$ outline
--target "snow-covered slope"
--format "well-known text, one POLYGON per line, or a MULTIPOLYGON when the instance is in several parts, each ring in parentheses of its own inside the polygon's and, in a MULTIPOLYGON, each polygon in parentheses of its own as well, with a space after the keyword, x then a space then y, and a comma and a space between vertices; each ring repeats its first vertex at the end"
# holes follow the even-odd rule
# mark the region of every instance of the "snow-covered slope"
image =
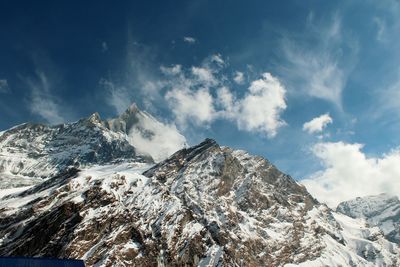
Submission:
POLYGON ((85 259, 87 266, 291 266, 295 265, 308 266, 398 266, 400 262, 400 252, 398 247, 384 238, 377 228, 368 228, 362 222, 333 212, 327 207, 318 203, 306 190, 289 176, 282 173, 265 159, 250 155, 243 151, 221 147, 212 140, 208 139, 199 145, 179 151, 166 160, 154 166, 136 162, 87 167, 80 171, 75 168, 66 169, 58 175, 24 191, 6 195, 0 202, 0 255, 62 257, 85 259))
POLYGON ((15 186, 23 186, 28 185, 30 180, 25 177, 45 178, 56 175, 70 166, 84 166, 96 164, 103 164, 126 161, 151 162, 164 159, 172 153, 186 145, 186 140, 173 126, 162 124, 153 117, 137 109, 136 105, 133 105, 117 118, 110 120, 101 120, 97 113, 73 123, 51 126, 40 124, 26 123, 15 127, 7 131, 2 132, 0 136, 0 188, 15 186))
POLYGON ((391 241, 400 244, 400 201, 398 197, 385 194, 381 194, 375 196, 361 197, 348 201, 343 202, 338 205, 337 211, 353 218, 360 218, 364 219, 372 226, 378 226, 383 232, 386 237, 391 241))
POLYGON ((51 126, 40 124, 27 123, 13 128, 3 133, 0 139, 0 173, 12 174, 15 175, 45 178, 57 174, 69 166, 77 166, 91 164, 100 164, 117 161, 123 161, 127 159, 138 161, 151 161, 151 158, 138 156, 133 146, 126 140, 122 134, 113 132, 105 127, 97 114, 94 114, 88 118, 80 120, 74 123, 51 126))

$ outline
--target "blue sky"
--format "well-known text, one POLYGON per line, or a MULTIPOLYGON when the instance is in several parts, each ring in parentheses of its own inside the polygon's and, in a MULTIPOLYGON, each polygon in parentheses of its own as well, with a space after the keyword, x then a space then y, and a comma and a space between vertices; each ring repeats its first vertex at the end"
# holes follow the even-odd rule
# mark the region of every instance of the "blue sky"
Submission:
MULTIPOLYGON (((359 194, 379 193, 399 185, 392 181, 400 174, 398 167, 400 88, 399 46, 400 36, 400 2, 395 0, 377 1, 200 1, 88 1, 84 4, 80 1, 3 1, 0 5, 0 131, 27 121, 54 123, 73 121, 97 111, 105 118, 113 117, 133 102, 166 123, 175 124, 192 145, 207 137, 215 138, 220 144, 242 149, 265 157, 299 180, 304 179, 316 194, 333 193, 334 182, 341 181, 351 187, 363 181, 355 177, 359 171, 371 168, 371 172, 362 175, 369 179, 382 176, 380 183, 371 183, 371 188, 359 189, 359 194), (350 156, 346 161, 356 174, 340 172, 345 156, 350 156), (350 163, 358 158, 366 164, 360 167, 350 163), (303 125, 318 117, 307 128, 303 125)), ((347 195, 338 200, 351 197, 347 195)))

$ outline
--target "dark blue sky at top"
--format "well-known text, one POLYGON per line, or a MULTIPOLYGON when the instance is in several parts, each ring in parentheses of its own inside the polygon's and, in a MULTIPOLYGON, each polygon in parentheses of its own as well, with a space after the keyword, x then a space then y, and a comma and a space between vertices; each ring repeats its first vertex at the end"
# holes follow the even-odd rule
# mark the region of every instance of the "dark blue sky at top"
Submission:
MULTIPOLYGON (((59 106, 59 112, 65 121, 73 121, 97 111, 105 118, 116 116, 116 111, 108 102, 108 94, 101 81, 106 80, 129 89, 131 101, 146 109, 145 96, 138 80, 144 72, 146 79, 160 79, 160 66, 181 65, 185 68, 200 65, 209 55, 220 54, 228 64, 224 74, 231 77, 235 71, 246 72, 249 82, 241 87, 232 83, 231 89, 242 96, 251 81, 258 79, 262 73, 269 72, 280 80, 287 90, 287 108, 281 115, 288 125, 279 129, 276 137, 270 139, 261 133, 239 130, 232 122, 218 119, 208 127, 182 130, 192 145, 207 137, 215 138, 221 144, 244 149, 264 156, 292 175, 301 178, 320 167, 308 150, 318 139, 302 130, 302 124, 328 111, 334 122, 328 126, 325 141, 339 141, 363 143, 368 154, 377 156, 399 146, 399 101, 395 99, 397 82, 399 78, 399 27, 397 5, 392 5, 390 1, 351 1, 226 1, 1 1, 0 6, 0 80, 7 80, 7 89, 0 93, 0 131, 27 121, 47 122, 31 109, 32 87, 38 84, 38 73, 45 73, 50 85, 44 92, 51 96, 59 106), (327 99, 310 96, 307 92, 307 77, 296 76, 296 68, 289 71, 291 65, 284 49, 286 44, 308 53, 316 58, 330 52, 330 59, 338 59, 336 67, 343 70, 346 76, 341 92, 342 109, 327 99), (340 39, 337 43, 318 45, 325 36, 319 33, 330 27, 336 17, 340 22, 340 39), (193 45, 183 41, 183 37, 193 37, 196 41, 193 45)), ((163 121, 173 122, 173 115, 163 102, 156 102, 151 113, 163 121)))

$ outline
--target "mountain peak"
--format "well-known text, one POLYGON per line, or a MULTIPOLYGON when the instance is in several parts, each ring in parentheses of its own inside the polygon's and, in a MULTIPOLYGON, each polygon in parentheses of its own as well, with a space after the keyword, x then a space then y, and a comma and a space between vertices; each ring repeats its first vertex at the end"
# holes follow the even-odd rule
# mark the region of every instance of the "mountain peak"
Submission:
POLYGON ((139 112, 139 109, 136 103, 134 101, 126 110, 124 113, 129 114, 135 113, 139 112))
POLYGON ((93 123, 97 123, 101 122, 101 120, 100 116, 98 112, 96 112, 94 113, 88 117, 88 121, 92 122, 93 123))

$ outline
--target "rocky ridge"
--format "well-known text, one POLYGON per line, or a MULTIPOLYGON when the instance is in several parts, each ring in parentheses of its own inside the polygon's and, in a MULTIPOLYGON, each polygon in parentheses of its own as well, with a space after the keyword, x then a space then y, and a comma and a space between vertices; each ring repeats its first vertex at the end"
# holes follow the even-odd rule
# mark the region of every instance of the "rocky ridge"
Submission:
POLYGON ((165 158, 186 144, 185 138, 174 128, 163 124, 150 115, 137 109, 136 105, 134 104, 116 119, 102 120, 97 113, 73 123, 69 123, 51 126, 37 123, 27 123, 14 127, 9 130, 0 133, 0 188, 29 185, 36 180, 28 178, 46 178, 57 175, 70 166, 83 167, 98 164, 98 165, 128 161, 153 163, 154 159, 159 160, 165 158), (157 154, 153 153, 148 143, 158 146, 157 154), (171 138, 172 146, 165 142, 164 138, 171 138), (143 151, 142 144, 149 148, 150 153, 143 151))
POLYGON ((199 145, 179 151, 167 159, 155 165, 135 162, 93 166, 80 170, 72 167, 44 182, 29 189, 5 196, 0 202, 0 255, 39 256, 85 259, 87 266, 297 266, 395 266, 400 263, 400 252, 397 245, 386 240, 377 227, 367 227, 362 222, 334 212, 314 199, 305 188, 264 159, 239 150, 219 146, 215 141, 208 139, 199 145))

